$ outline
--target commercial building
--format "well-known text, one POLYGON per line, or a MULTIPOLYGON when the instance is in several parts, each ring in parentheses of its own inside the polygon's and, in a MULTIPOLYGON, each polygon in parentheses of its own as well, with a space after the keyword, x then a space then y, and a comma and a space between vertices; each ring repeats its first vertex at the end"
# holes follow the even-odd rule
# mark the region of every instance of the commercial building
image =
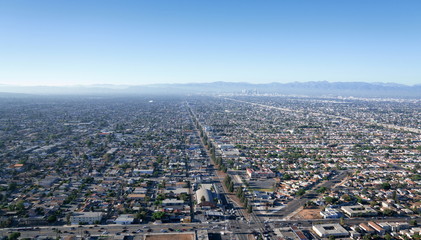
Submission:
POLYGON ((115 221, 116 224, 126 225, 131 224, 134 222, 134 216, 130 214, 123 214, 119 216, 115 221))
POLYGON ((312 229, 318 236, 323 238, 332 236, 335 237, 347 237, 349 234, 349 232, 339 224, 323 224, 319 225, 314 225, 312 228, 312 229))
POLYGON ((165 208, 179 209, 183 209, 184 207, 185 202, 183 200, 173 199, 166 199, 162 201, 162 206, 165 208))
POLYGON ((100 222, 102 219, 103 213, 99 212, 74 212, 70 218, 70 222, 73 224, 77 224, 84 223, 92 224, 98 222, 100 222))
POLYGON ((365 223, 361 223, 360 222, 359 227, 367 233, 371 234, 375 233, 375 230, 365 223))
POLYGON ((323 218, 328 219, 336 219, 341 217, 342 215, 342 213, 341 213, 335 209, 331 208, 326 208, 325 210, 320 212, 320 214, 323 218))
POLYGON ((385 233, 385 230, 378 224, 372 221, 368 222, 368 225, 371 227, 377 232, 382 235, 385 233))
POLYGON ((374 209, 367 205, 355 205, 351 206, 342 206, 341 209, 345 214, 351 217, 373 216, 377 215, 377 213, 374 209))
POLYGON ((249 177, 252 178, 272 178, 276 177, 276 174, 272 171, 269 169, 261 169, 258 171, 256 171, 250 168, 247 168, 246 171, 249 177))

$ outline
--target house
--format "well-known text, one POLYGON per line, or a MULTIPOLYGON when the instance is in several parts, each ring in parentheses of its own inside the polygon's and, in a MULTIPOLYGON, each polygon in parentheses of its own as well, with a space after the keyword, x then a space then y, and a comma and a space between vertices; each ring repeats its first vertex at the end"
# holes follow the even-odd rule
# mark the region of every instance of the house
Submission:
POLYGON ((154 169, 152 168, 148 168, 150 169, 134 169, 133 171, 133 175, 138 176, 152 175, 154 171, 154 169))
POLYGON ((146 196, 146 194, 128 194, 127 197, 127 199, 132 200, 144 200, 146 196))

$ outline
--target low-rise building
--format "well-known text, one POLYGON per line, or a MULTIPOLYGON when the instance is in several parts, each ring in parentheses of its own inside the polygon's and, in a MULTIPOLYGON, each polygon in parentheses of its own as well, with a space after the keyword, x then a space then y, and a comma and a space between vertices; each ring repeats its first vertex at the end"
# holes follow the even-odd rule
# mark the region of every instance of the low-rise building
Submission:
POLYGON ((70 222, 73 224, 77 224, 84 223, 92 224, 98 222, 100 222, 102 219, 103 213, 101 212, 74 212, 70 218, 70 222))
POLYGON ((341 217, 342 215, 342 213, 335 209, 331 208, 326 208, 325 210, 320 212, 320 214, 323 218, 328 219, 336 219, 341 217))
POLYGON ((258 171, 256 171, 250 168, 248 168, 247 167, 246 172, 250 178, 272 178, 276 177, 276 174, 272 171, 269 169, 261 169, 258 171))
POLYGON ((347 237, 349 234, 349 232, 339 224, 322 224, 320 225, 313 225, 312 229, 318 236, 324 238, 332 236, 335 237, 347 237))
POLYGON ((381 235, 385 233, 385 230, 378 224, 372 221, 371 221, 367 223, 369 224, 368 225, 374 229, 377 233, 381 234, 381 235))
POLYGON ((126 225, 131 224, 134 222, 134 216, 130 214, 123 214, 119 216, 115 221, 116 224, 126 225))
POLYGON ((173 199, 166 199, 162 201, 162 205, 164 208, 179 209, 183 209, 184 207, 185 202, 183 200, 173 199))
POLYGON ((352 206, 342 206, 341 209, 345 214, 351 217, 372 216, 378 215, 377 214, 377 213, 374 209, 367 205, 354 205, 352 206))
POLYGON ((214 198, 211 189, 212 184, 202 184, 202 187, 196 191, 196 196, 197 202, 199 207, 204 208, 212 208, 216 207, 216 204, 214 202, 214 198))
POLYGON ((375 233, 375 230, 371 227, 365 223, 361 223, 360 225, 359 223, 359 227, 367 233, 371 234, 375 233))

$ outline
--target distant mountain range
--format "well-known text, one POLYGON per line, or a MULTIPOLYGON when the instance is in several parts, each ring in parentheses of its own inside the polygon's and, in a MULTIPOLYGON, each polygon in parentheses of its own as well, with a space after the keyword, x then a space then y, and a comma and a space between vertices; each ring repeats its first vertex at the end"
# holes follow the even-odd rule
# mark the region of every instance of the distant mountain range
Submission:
POLYGON ((94 85, 61 87, 43 86, 22 86, 0 85, 0 92, 9 94, 0 94, 4 96, 8 96, 12 93, 44 95, 129 95, 162 94, 220 94, 224 93, 251 94, 273 94, 294 95, 317 96, 329 96, 333 97, 337 96, 374 97, 392 97, 415 98, 421 98, 421 84, 411 86, 393 83, 376 83, 354 82, 339 82, 314 81, 310 82, 273 83, 261 84, 256 84, 241 82, 223 82, 201 83, 175 84, 158 84, 127 86, 129 85, 94 85))

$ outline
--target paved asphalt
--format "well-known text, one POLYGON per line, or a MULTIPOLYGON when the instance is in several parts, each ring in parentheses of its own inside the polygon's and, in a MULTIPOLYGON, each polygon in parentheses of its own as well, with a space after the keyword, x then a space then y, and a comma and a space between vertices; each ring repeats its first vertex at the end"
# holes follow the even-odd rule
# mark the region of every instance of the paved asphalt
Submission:
MULTIPOLYGON (((68 236, 72 235, 81 236, 89 236, 124 235, 139 236, 149 232, 153 233, 185 231, 189 232, 202 229, 207 230, 211 233, 216 233, 225 232, 228 236, 231 233, 235 234, 239 239, 247 239, 247 235, 260 230, 255 228, 262 226, 258 223, 257 226, 252 217, 251 225, 246 221, 231 220, 227 221, 203 223, 189 223, 183 224, 177 223, 159 224, 161 225, 147 224, 119 225, 114 224, 110 225, 88 225, 80 226, 74 225, 72 226, 40 227, 30 230, 23 230, 23 228, 8 228, 0 229, 0 237, 7 236, 12 232, 21 232, 21 238, 35 238, 39 236, 55 238, 58 236, 68 236)), ((315 224, 339 222, 339 219, 319 219, 315 220, 273 220, 269 223, 263 224, 267 230, 272 230, 275 228, 291 226, 297 225, 303 227, 310 227, 315 224)), ((408 222, 410 218, 394 217, 387 218, 374 217, 370 218, 364 218, 344 219, 345 224, 349 225, 353 225, 368 221, 385 222, 408 222)), ((416 222, 421 222, 421 218, 415 218, 416 222)), ((274 236, 273 233, 269 233, 269 236, 274 236)))

